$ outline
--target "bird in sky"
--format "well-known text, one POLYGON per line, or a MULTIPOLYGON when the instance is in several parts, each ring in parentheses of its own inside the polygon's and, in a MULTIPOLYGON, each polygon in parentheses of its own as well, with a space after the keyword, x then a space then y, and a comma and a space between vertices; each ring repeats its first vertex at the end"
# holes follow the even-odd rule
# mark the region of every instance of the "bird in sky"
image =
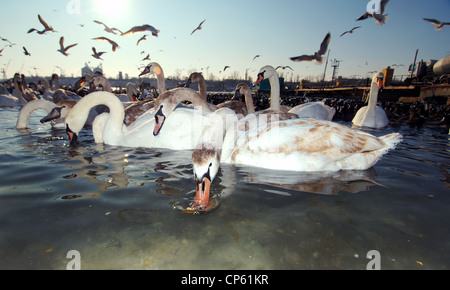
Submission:
POLYGON ((115 35, 117 35, 116 31, 121 34, 124 33, 118 29, 113 27, 113 28, 108 27, 107 25, 102 22, 95 20, 92 21, 98 24, 102 25, 106 28, 104 30, 109 33, 111 33, 115 35))
POLYGON ((3 52, 4 48, 0 50, 0 56, 2 56, 1 53, 3 52))
POLYGON ((34 28, 29 29, 27 33, 31 33, 35 31, 39 34, 44 34, 49 31, 54 32, 56 32, 55 31, 52 26, 51 26, 45 22, 43 18, 38 14, 38 18, 40 22, 44 27, 44 30, 40 31, 34 28))
POLYGON ((61 37, 59 42, 60 44, 60 49, 58 51, 62 54, 66 56, 70 56, 69 55, 67 52, 69 49, 74 47, 79 44, 78 43, 70 45, 66 47, 64 45, 64 37, 61 37))
POLYGON ((355 26, 357 27, 353 27, 351 30, 347 31, 346 31, 339 36, 341 37, 346 34, 348 33, 352 34, 354 31, 355 30, 359 28, 361 28, 361 26, 355 26))
POLYGON ((450 22, 442 22, 438 20, 435 19, 423 18, 424 20, 429 22, 435 25, 435 30, 439 30, 438 31, 442 29, 445 25, 450 25, 450 22))
POLYGON ((279 66, 275 69, 278 70, 276 69, 282 68, 284 70, 285 69, 289 69, 293 71, 293 69, 289 66, 279 66))
POLYGON ((151 60, 150 59, 150 54, 146 54, 148 55, 143 59, 141 61, 151 60))
POLYGON ((385 15, 384 16, 386 5, 388 4, 389 0, 380 0, 380 14, 374 13, 376 12, 371 13, 367 12, 367 11, 358 18, 357 21, 368 19, 370 17, 375 19, 377 25, 381 25, 385 24, 388 19, 389 18, 387 14, 385 15))
POLYGON ((229 66, 225 66, 223 70, 224 71, 229 68, 231 67, 229 66))
POLYGON ((146 34, 143 36, 138 40, 136 45, 138 46, 139 45, 141 41, 147 40, 147 36, 149 35, 146 34))
POLYGON ((127 36, 132 35, 138 33, 142 33, 148 31, 150 31, 151 32, 153 36, 158 37, 158 33, 161 32, 152 26, 147 24, 145 24, 140 26, 135 26, 130 29, 126 32, 121 34, 121 36, 127 36))
POLYGON ((254 56, 253 60, 251 61, 253 61, 257 58, 261 56, 262 55, 258 55, 254 56))
POLYGON ((191 33, 191 35, 198 30, 201 30, 202 28, 203 23, 207 20, 206 19, 204 20, 199 24, 197 28, 194 29, 191 33))
POLYGON ((31 56, 31 55, 24 46, 23 48, 24 54, 27 56, 31 56))
POLYGON ((104 37, 96 37, 98 38, 93 38, 93 40, 107 41, 108 42, 112 45, 112 51, 115 52, 117 48, 120 48, 118 44, 112 40, 108 38, 104 37))
POLYGON ((92 50, 94 54, 92 56, 97 59, 104 60, 100 57, 105 53, 107 52, 97 52, 95 48, 96 47, 92 47, 92 50))
POLYGON ((290 59, 295 62, 307 61, 311 61, 315 60, 320 64, 323 60, 323 56, 326 52, 329 44, 330 43, 331 35, 330 33, 327 33, 326 37, 325 37, 320 46, 320 50, 311 55, 303 55, 295 57, 291 57, 290 59))

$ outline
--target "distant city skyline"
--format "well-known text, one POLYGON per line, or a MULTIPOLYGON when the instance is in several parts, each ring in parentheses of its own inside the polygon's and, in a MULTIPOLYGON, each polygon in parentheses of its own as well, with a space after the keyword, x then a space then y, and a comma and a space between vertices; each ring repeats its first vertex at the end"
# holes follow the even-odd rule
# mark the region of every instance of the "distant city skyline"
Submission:
POLYGON ((247 73, 253 80, 263 65, 289 66, 293 69, 279 70, 289 78, 320 78, 327 64, 326 80, 331 79, 332 69, 330 60, 339 60, 338 76, 349 77, 366 77, 370 71, 380 71, 388 66, 395 66, 395 75, 406 75, 418 48, 418 60, 439 59, 450 54, 450 26, 445 26, 437 32, 433 25, 422 18, 429 18, 449 22, 450 0, 423 1, 415 0, 390 0, 386 8, 389 18, 385 25, 376 25, 373 18, 356 21, 365 11, 369 0, 319 0, 241 1, 231 0, 222 2, 201 0, 184 1, 180 0, 157 1, 131 0, 93 0, 41 1, 21 0, 2 3, 2 9, 0 37, 8 40, 0 40, 0 72, 4 70, 9 79, 17 72, 27 74, 45 76, 62 72, 67 76, 80 76, 82 67, 87 63, 93 67, 102 64, 105 75, 114 79, 121 72, 132 78, 138 76, 142 67, 151 61, 157 62, 163 67, 166 77, 175 76, 185 77, 192 71, 202 72, 207 79, 211 74, 220 79, 238 75, 243 79, 247 73), (331 38, 327 53, 328 59, 320 65, 313 62, 293 62, 289 58, 303 54, 311 54, 318 50, 321 42, 329 31, 331 38), (124 32, 137 25, 149 24, 159 31, 157 38, 148 31, 128 36, 122 36, 105 31, 105 27, 94 20, 124 32), (43 29, 38 14, 57 32, 27 33, 30 28, 43 29), (58 52, 60 37, 64 37, 64 45, 78 44, 68 50, 69 57, 58 52), (120 46, 113 53, 111 43, 93 39, 98 37, 108 37, 120 46), (92 47, 96 48, 97 52, 105 52, 99 60, 93 57, 92 47), (351 33, 341 34, 357 26, 362 26, 351 33), (204 19, 202 29, 194 31, 204 19), (24 46, 31 55, 24 55, 24 46), (148 54, 150 59, 143 61, 148 54), (146 38, 137 43, 146 34, 146 38))

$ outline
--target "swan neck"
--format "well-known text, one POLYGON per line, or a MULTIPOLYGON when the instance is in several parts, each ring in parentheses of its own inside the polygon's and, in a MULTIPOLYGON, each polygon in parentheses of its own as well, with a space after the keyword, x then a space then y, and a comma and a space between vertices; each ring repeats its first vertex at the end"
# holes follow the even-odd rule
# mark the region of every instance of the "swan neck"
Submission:
POLYGON ((270 108, 271 110, 280 111, 280 88, 279 79, 277 75, 278 74, 273 74, 269 79, 270 84, 271 88, 270 99, 270 108))
POLYGON ((247 109, 248 114, 254 113, 255 111, 255 110, 252 97, 251 91, 249 89, 244 92, 245 97, 245 101, 247 109))
POLYGON ((161 68, 161 72, 157 74, 157 85, 159 93, 159 94, 163 94, 166 90, 165 77, 163 72, 161 68))
POLYGON ((21 108, 16 125, 17 130, 18 129, 23 129, 28 128, 28 124, 29 118, 32 112, 36 110, 43 109, 48 113, 56 106, 54 103, 46 100, 35 100, 30 102, 29 102, 24 106, 21 108))
POLYGON ((203 79, 201 79, 198 83, 198 87, 200 96, 206 100, 207 100, 207 88, 206 81, 203 79))
POLYGON ((371 89, 369 94, 368 107, 368 111, 375 111, 377 104, 378 95, 379 89, 377 83, 372 83, 371 85, 371 89))

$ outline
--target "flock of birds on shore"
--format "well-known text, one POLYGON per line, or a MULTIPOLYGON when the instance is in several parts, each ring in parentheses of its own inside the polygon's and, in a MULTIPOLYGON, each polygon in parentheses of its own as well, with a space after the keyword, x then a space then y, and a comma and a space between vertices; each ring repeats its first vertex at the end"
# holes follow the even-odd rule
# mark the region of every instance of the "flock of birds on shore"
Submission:
MULTIPOLYGON (((0 106, 21 106, 16 125, 17 129, 28 129, 28 119, 33 111, 41 109, 46 110, 48 115, 42 119, 42 123, 51 122, 53 128, 65 130, 71 145, 79 143, 78 134, 87 125, 91 127, 95 142, 116 146, 158 148, 165 148, 173 150, 192 150, 192 160, 196 190, 194 201, 185 211, 190 212, 209 211, 214 205, 210 200, 211 185, 218 173, 221 163, 249 165, 274 170, 315 171, 365 170, 374 166, 384 154, 393 149, 403 139, 400 133, 391 133, 378 137, 361 130, 361 128, 373 128, 382 130, 388 126, 390 121, 385 110, 377 105, 379 91, 382 86, 384 75, 378 72, 373 75, 366 106, 352 107, 351 103, 343 102, 343 109, 339 110, 340 100, 314 101, 302 103, 287 103, 292 100, 281 99, 279 77, 275 68, 268 65, 260 68, 254 87, 266 78, 270 83, 271 89, 269 101, 254 98, 249 84, 243 82, 237 83, 233 99, 219 102, 219 98, 212 99, 208 94, 205 80, 199 72, 191 74, 185 87, 166 89, 163 69, 157 62, 150 62, 140 75, 153 74, 157 77, 157 93, 153 95, 140 92, 136 85, 129 83, 125 94, 115 94, 108 79, 101 72, 83 76, 70 89, 60 86, 58 75, 53 75, 51 83, 42 78, 39 84, 27 85, 25 76, 16 73, 13 79, 0 86, 0 106), (335 121, 339 114, 345 122, 351 120, 352 127, 335 121), (198 91, 188 87, 194 82, 198 82, 198 91), (343 111, 350 103, 350 108, 347 113, 343 111), (245 101, 238 100, 242 94, 245 101)), ((328 32, 319 50, 311 55, 303 55, 291 58, 292 61, 322 61, 331 37, 328 32)), ((154 37, 160 32, 150 25, 136 26, 124 33, 99 22, 95 22, 105 26, 105 30, 112 33, 119 33, 123 36, 150 31, 154 37)), ((383 10, 388 1, 384 0, 382 15, 369 14, 361 16, 359 20, 371 17, 381 24, 387 20, 383 10)), ((34 28, 27 32, 43 34, 54 29, 38 16, 45 29, 40 31, 34 28)), ((67 51, 78 44, 64 46, 64 37, 60 37, 60 52, 68 57, 67 51)), ((93 48, 94 56, 100 58, 102 53, 93 48)), ((204 20, 190 35, 203 28, 204 20)), ((111 43, 113 51, 120 46, 102 38, 111 43)), ((346 32, 352 33, 356 28, 346 32)))

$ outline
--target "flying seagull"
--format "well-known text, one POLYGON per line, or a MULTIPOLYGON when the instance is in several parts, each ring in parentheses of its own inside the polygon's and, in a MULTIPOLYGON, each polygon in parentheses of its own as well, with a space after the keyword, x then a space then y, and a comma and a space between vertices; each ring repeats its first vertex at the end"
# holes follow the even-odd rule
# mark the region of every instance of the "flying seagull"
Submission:
POLYGON ((152 26, 147 24, 145 24, 141 26, 135 26, 126 32, 121 34, 121 36, 127 36, 132 35, 136 33, 140 33, 144 32, 149 31, 151 32, 153 36, 158 37, 158 34, 160 31, 156 29, 152 26))
POLYGON ((3 52, 4 48, 0 50, 0 56, 2 56, 1 53, 3 52))
POLYGON ((253 59, 253 61, 257 58, 261 56, 262 55, 256 55, 253 59))
POLYGON ((138 46, 141 41, 147 40, 147 36, 149 35, 146 34, 138 40, 136 45, 138 46))
POLYGON ((94 54, 92 56, 97 59, 104 60, 100 57, 106 52, 97 52, 95 48, 96 47, 92 47, 92 50, 94 54))
POLYGON ((117 48, 120 48, 118 44, 110 39, 105 37, 96 37, 98 38, 93 38, 93 40, 98 40, 105 41, 109 42, 112 46, 112 50, 113 52, 116 51, 117 48))
POLYGON ((150 60, 150 54, 146 54, 148 55, 143 59, 140 61, 150 60))
POLYGON ((446 25, 450 25, 450 22, 442 22, 435 19, 423 18, 424 20, 429 22, 433 24, 435 24, 435 30, 440 30, 446 25))
POLYGON ((347 31, 346 31, 339 36, 341 37, 346 34, 348 33, 352 34, 354 31, 355 30, 359 28, 361 28, 361 26, 355 26, 357 27, 353 27, 351 30, 347 31))
POLYGON ((24 46, 23 48, 24 52, 25 55, 30 56, 31 56, 31 55, 24 46))
POLYGON ((197 28, 194 29, 191 33, 191 35, 198 30, 201 30, 202 28, 203 23, 207 20, 206 19, 204 20, 199 24, 197 28))
POLYGON ((67 52, 69 49, 77 45, 78 43, 70 45, 66 47, 64 47, 64 37, 61 37, 59 42, 60 44, 60 49, 58 51, 64 55, 66 56, 70 56, 69 55, 67 52))
POLYGON ((289 66, 279 66, 275 69, 278 70, 276 69, 282 68, 283 70, 288 68, 292 70, 293 72, 293 69, 289 66))
POLYGON ((356 18, 357 21, 364 20, 370 17, 374 18, 376 22, 377 25, 381 25, 385 24, 388 19, 389 18, 387 14, 385 16, 384 14, 387 3, 388 5, 389 0, 380 0, 380 10, 381 14, 373 13, 366 12, 357 19, 356 18))
POLYGON ((330 43, 331 35, 330 33, 327 33, 326 37, 325 37, 320 46, 320 49, 312 55, 303 55, 295 57, 291 57, 290 59, 295 62, 308 61, 316 60, 319 64, 323 62, 323 58, 322 56, 326 53, 329 43, 330 43))
POLYGON ((109 33, 111 33, 115 35, 117 35, 116 31, 120 33, 121 33, 123 32, 118 29, 113 27, 114 28, 109 28, 107 25, 102 22, 95 20, 92 21, 98 24, 102 25, 106 28, 104 30, 109 33))
POLYGON ((44 30, 40 31, 34 28, 32 28, 26 33, 31 33, 35 31, 39 34, 44 34, 49 31, 54 32, 56 32, 55 31, 52 26, 48 25, 40 15, 38 13, 38 18, 40 22, 44 27, 44 30))

